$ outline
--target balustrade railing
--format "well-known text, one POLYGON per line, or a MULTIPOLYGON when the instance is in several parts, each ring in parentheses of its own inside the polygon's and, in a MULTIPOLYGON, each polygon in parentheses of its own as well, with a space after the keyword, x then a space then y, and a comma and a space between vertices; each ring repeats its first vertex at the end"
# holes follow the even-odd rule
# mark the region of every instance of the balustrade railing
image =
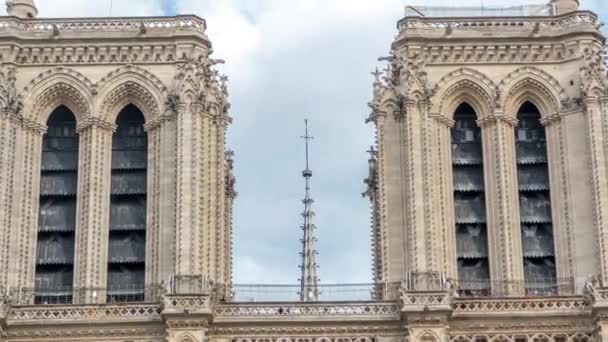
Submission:
POLYGON ((490 17, 448 15, 441 17, 407 16, 402 19, 398 22, 398 27, 400 31, 412 29, 427 30, 439 29, 464 30, 499 29, 503 31, 518 31, 560 29, 565 29, 582 24, 592 24, 595 28, 598 24, 598 16, 589 11, 578 11, 567 14, 556 16, 489 16, 490 17))
POLYGON ((141 32, 156 31, 168 31, 191 30, 204 34, 206 27, 205 19, 192 15, 179 15, 170 17, 159 17, 97 18, 35 19, 29 19, 25 20, 13 17, 0 17, 0 31, 5 30, 14 30, 26 32, 53 32, 57 33, 64 32, 94 32, 127 31, 132 30, 141 32))

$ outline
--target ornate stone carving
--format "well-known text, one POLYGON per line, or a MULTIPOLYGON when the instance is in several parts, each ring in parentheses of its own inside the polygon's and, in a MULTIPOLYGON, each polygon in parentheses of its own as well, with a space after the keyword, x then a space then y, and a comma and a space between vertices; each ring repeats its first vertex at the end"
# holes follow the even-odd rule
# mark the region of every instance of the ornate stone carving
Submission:
POLYGON ((234 304, 218 305, 214 310, 215 316, 219 318, 237 316, 245 317, 250 316, 268 317, 279 316, 287 316, 291 317, 296 316, 320 317, 327 316, 392 316, 399 315, 400 307, 393 303, 378 303, 362 304, 356 303, 350 304, 346 303, 341 305, 328 303, 310 304, 298 304, 294 303, 278 304, 234 304))
POLYGON ((23 104, 21 98, 17 93, 15 86, 16 76, 16 70, 14 67, 2 66, 0 69, 0 106, 3 112, 11 112, 15 114, 20 114, 23 104))

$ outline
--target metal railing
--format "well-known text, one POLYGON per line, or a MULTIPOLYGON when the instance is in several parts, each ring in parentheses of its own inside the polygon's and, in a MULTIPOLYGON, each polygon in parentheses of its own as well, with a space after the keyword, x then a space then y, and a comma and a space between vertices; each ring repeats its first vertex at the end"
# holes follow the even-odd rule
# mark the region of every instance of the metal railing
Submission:
POLYGON ((56 305, 77 304, 87 302, 124 303, 129 302, 157 302, 166 291, 165 289, 159 286, 146 287, 134 285, 135 286, 127 286, 104 288, 74 288, 70 287, 54 288, 12 288, 1 292, 3 297, 7 301, 15 305, 56 305), (100 299, 105 297, 105 301, 100 299))
MULTIPOLYGON (((288 284, 215 284, 199 277, 185 278, 181 277, 157 286, 126 286, 106 288, 22 288, 0 289, 0 299, 15 305, 48 305, 94 303, 159 302, 165 294, 188 295, 196 295, 203 294, 211 296, 214 301, 227 303, 270 302, 300 302, 300 286, 288 284)), ((390 301, 399 300, 402 291, 411 292, 435 292, 448 291, 453 292, 456 297, 465 298, 568 296, 575 294, 575 284, 573 278, 561 279, 545 279, 521 281, 494 281, 486 280, 457 282, 449 279, 440 273, 411 273, 401 282, 346 284, 324 284, 317 286, 320 292, 318 302, 390 301)))
POLYGON ((502 281, 481 280, 477 281, 466 281, 460 282, 456 288, 456 292, 459 297, 481 298, 486 297, 511 297, 515 296, 532 297, 566 296, 575 294, 575 283, 573 278, 560 278, 556 279, 548 278, 548 279, 502 281))
POLYGON ((547 16, 552 15, 553 9, 551 5, 543 4, 537 5, 526 5, 503 7, 477 6, 455 6, 451 7, 443 6, 407 6, 405 10, 405 16, 443 17, 496 17, 517 16, 521 17, 530 16, 547 16))
MULTIPOLYGON (((398 290, 401 283, 364 283, 360 284, 324 284, 318 286, 319 292, 318 301, 325 302, 354 301, 376 301, 396 299, 398 295, 398 290)), ((233 284, 232 286, 223 286, 224 301, 229 302, 296 302, 300 301, 300 285, 274 284, 233 284)))

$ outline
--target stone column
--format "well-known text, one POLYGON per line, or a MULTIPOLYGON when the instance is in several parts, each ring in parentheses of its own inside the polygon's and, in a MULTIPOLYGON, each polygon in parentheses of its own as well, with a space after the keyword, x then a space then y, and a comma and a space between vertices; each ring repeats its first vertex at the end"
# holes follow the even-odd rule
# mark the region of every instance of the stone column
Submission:
POLYGON ((574 292, 575 288, 575 283, 560 281, 558 280, 572 279, 574 267, 573 262, 573 253, 571 223, 571 207, 568 188, 567 165, 565 148, 566 144, 565 137, 565 128, 561 117, 559 113, 555 113, 542 120, 546 134, 546 143, 548 162, 552 216, 553 236, 556 263, 556 275, 560 294, 569 294, 574 292))
MULTIPOLYGON (((171 241, 163 241, 161 229, 161 213, 162 209, 160 200, 161 194, 161 166, 163 165, 161 161, 161 120, 157 119, 146 123, 145 128, 147 133, 148 149, 147 173, 146 228, 145 280, 146 288, 151 289, 158 288, 162 281, 167 279, 161 273, 161 264, 166 263, 168 258, 162 250, 171 250, 171 241)), ((156 300, 157 291, 146 291, 147 300, 156 300)))
POLYGON ((512 296, 524 295, 524 288, 523 258, 519 212, 519 202, 516 165, 514 128, 517 123, 515 119, 508 117, 503 113, 494 113, 477 121, 482 130, 484 172, 488 235, 490 271, 492 280, 492 292, 497 295, 512 296))
POLYGON ((402 316, 404 325, 407 330, 407 341, 414 342, 447 342, 448 338, 447 329, 449 325, 449 317, 451 316, 453 301, 453 294, 452 289, 438 287, 430 291, 426 289, 421 290, 403 288, 399 289, 402 306, 402 316))
POLYGON ((208 332, 212 319, 212 303, 210 295, 207 293, 199 295, 191 295, 169 294, 165 295, 163 299, 163 307, 162 316, 166 326, 166 342, 206 342, 208 339, 208 332))
POLYGON ((424 128, 425 120, 416 101, 409 99, 404 101, 404 108, 396 113, 397 117, 397 122, 400 128, 400 151, 401 181, 402 209, 405 214, 405 236, 403 249, 407 252, 405 271, 420 272, 429 271, 428 266, 430 255, 428 234, 427 220, 425 209, 426 194, 424 185, 427 180, 424 179, 425 174, 423 137, 426 132, 424 128))
POLYGON ((15 173, 16 147, 15 145, 20 124, 17 115, 10 108, 5 108, 0 114, 0 289, 6 288, 8 284, 9 268, 9 250, 11 231, 11 208, 15 194, 13 189, 14 183, 12 180, 15 173))
POLYGON ((374 277, 376 282, 385 282, 391 280, 393 277, 400 278, 401 272, 395 274, 389 266, 389 258, 388 256, 390 248, 387 238, 387 233, 388 225, 386 221, 387 202, 386 183, 386 153, 385 132, 386 112, 376 111, 372 115, 372 119, 376 125, 376 144, 378 152, 377 172, 378 194, 376 199, 378 208, 377 216, 375 218, 372 229, 377 229, 378 231, 373 233, 378 236, 378 247, 374 254, 379 259, 377 269, 376 267, 374 277))
POLYGON ((12 176, 14 184, 14 196, 11 203, 10 220, 11 234, 9 238, 9 287, 14 288, 20 288, 25 291, 29 299, 33 300, 33 290, 35 283, 35 265, 40 182, 40 169, 42 145, 42 137, 46 130, 46 126, 37 122, 27 119, 21 119, 21 127, 17 129, 15 147, 19 146, 19 150, 15 155, 15 165, 12 176))
POLYGON ((155 138, 155 153, 161 153, 157 160, 158 165, 149 164, 148 168, 158 179, 158 196, 149 200, 148 210, 158 210, 158 228, 148 225, 158 235, 150 237, 147 244, 149 251, 146 257, 147 263, 150 267, 150 276, 147 280, 148 284, 159 284, 163 282, 167 282, 176 271, 176 220, 177 170, 177 112, 169 108, 166 113, 161 117, 155 138))
POLYGON ((197 256, 201 251, 197 248, 198 236, 198 229, 196 229, 195 204, 196 200, 194 187, 197 185, 196 172, 198 165, 195 164, 193 150, 197 143, 193 140, 196 126, 196 119, 192 113, 189 105, 183 102, 176 105, 177 113, 177 126, 176 163, 177 167, 176 180, 176 244, 175 271, 176 275, 194 275, 198 272, 195 261, 199 259, 197 256))
POLYGON ((116 125, 98 118, 89 118, 77 127, 80 136, 79 141, 77 220, 75 236, 75 254, 74 271, 75 303, 105 303, 106 296, 105 291, 100 290, 107 288, 107 276, 110 200, 112 136, 116 125))
POLYGON ((231 244, 229 240, 231 236, 231 228, 226 217, 226 213, 229 209, 226 200, 229 196, 227 192, 227 169, 225 143, 225 135, 229 121, 226 117, 218 115, 216 119, 211 121, 214 128, 214 134, 210 137, 213 141, 211 145, 213 149, 212 152, 213 159, 210 164, 213 182, 213 193, 218 199, 214 204, 215 210, 214 215, 216 223, 214 228, 215 232, 216 255, 213 278, 218 282, 224 283, 228 283, 231 276, 229 272, 230 268, 227 264, 228 255, 227 250, 231 244))
POLYGON ((215 204, 224 197, 219 197, 215 191, 216 180, 215 175, 215 132, 216 128, 213 122, 213 118, 202 103, 195 103, 190 106, 195 120, 193 126, 194 134, 192 143, 193 147, 193 162, 196 166, 194 177, 196 181, 194 189, 195 200, 193 205, 198 224, 196 228, 197 242, 197 248, 200 252, 195 260, 196 274, 200 274, 210 279, 216 279, 214 272, 216 264, 219 241, 216 240, 217 217, 215 215, 215 204))
POLYGON ((593 199, 594 219, 600 251, 600 261, 602 284, 608 284, 608 209, 608 161, 606 148, 607 138, 602 132, 603 123, 602 113, 598 98, 590 96, 584 97, 584 114, 586 115, 588 146, 593 190, 591 194, 593 199))
POLYGON ((439 269, 446 273, 447 277, 453 279, 458 279, 457 266, 456 235, 454 211, 453 175, 451 151, 451 129, 454 125, 454 121, 447 117, 439 115, 433 115, 434 119, 432 125, 435 139, 431 153, 434 156, 433 161, 433 171, 429 173, 435 178, 433 178, 431 187, 434 199, 432 207, 432 211, 436 217, 435 230, 435 236, 434 240, 438 242, 436 250, 438 257, 439 269))

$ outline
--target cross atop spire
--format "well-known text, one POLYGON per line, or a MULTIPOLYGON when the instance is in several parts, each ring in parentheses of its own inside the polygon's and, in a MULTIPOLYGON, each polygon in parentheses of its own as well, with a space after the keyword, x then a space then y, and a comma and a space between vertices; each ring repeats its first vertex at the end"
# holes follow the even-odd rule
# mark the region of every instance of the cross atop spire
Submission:
POLYGON ((312 172, 309 167, 309 143, 314 137, 310 136, 308 130, 308 120, 305 118, 305 135, 300 137, 305 140, 306 162, 306 167, 302 174, 305 179, 305 197, 303 201, 304 205, 304 210, 302 214, 304 221, 302 228, 303 232, 302 245, 302 250, 300 253, 302 259, 300 267, 301 271, 300 284, 300 291, 299 293, 301 301, 317 301, 319 293, 318 287, 317 268, 316 258, 317 252, 314 248, 314 244, 316 240, 314 236, 314 231, 316 228, 312 222, 313 212, 311 206, 314 201, 310 195, 310 179, 312 176, 312 172))

